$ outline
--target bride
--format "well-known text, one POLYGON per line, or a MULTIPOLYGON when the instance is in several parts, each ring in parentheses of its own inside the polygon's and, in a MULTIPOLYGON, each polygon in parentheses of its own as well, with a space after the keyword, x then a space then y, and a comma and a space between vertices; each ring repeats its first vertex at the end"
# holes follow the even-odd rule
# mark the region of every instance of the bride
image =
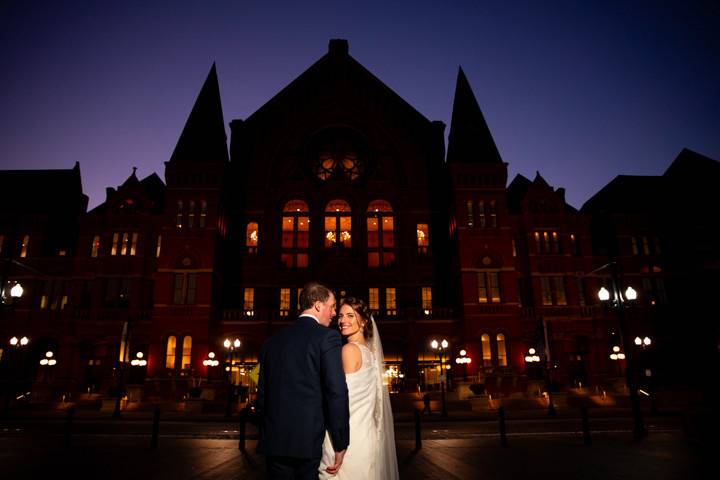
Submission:
POLYGON ((350 443, 340 468, 337 472, 329 471, 328 466, 334 464, 335 453, 327 432, 323 445, 323 454, 319 470, 319 479, 386 480, 394 480, 399 479, 395 446, 393 419, 388 390, 383 384, 382 377, 384 369, 382 347, 376 325, 365 303, 358 299, 348 297, 342 300, 338 316, 338 322, 341 335, 347 340, 342 351, 343 368, 346 375, 349 397, 350 421, 350 443))

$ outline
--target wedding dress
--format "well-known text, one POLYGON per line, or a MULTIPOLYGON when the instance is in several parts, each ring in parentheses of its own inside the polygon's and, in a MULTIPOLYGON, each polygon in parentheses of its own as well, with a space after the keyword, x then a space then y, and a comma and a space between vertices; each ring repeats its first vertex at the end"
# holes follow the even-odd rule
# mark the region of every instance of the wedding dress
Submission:
POLYGON ((352 480, 395 480, 399 479, 394 436, 394 426, 388 390, 382 382, 384 368, 382 347, 375 322, 371 317, 373 332, 370 348, 360 343, 354 343, 361 350, 362 366, 358 371, 346 374, 349 397, 350 421, 350 444, 337 475, 329 475, 325 469, 334 463, 335 452, 327 432, 323 445, 323 453, 319 470, 319 479, 352 480))

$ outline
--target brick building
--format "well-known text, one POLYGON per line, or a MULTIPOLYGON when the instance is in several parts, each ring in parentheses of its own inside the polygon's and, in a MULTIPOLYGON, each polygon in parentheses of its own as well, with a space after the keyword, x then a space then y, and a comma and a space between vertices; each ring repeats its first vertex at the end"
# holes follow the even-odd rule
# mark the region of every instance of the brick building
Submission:
MULTIPOLYGON (((1 172, 0 253, 5 293, 18 281, 25 291, 18 301, 6 296, 0 326, 3 342, 0 364, 5 392, 37 391, 49 398, 135 386, 134 396, 180 400, 194 387, 208 386, 223 396, 226 364, 233 384, 253 387, 249 375, 265 338, 295 319, 299 289, 312 278, 332 286, 339 296, 354 295, 368 300, 383 335, 389 381, 397 391, 437 387, 440 380, 437 351, 430 346, 431 339, 446 339, 450 378, 483 384, 489 393, 540 391, 549 379, 557 388, 610 385, 622 376, 623 362, 609 358, 620 334, 653 338, 653 346, 668 352, 676 347, 672 305, 689 278, 717 279, 717 242, 705 231, 707 214, 717 207, 717 198, 705 189, 702 197, 692 182, 717 178, 718 162, 686 150, 661 177, 618 177, 578 210, 566 203, 563 188, 553 188, 538 173, 532 181, 519 175, 508 184, 507 170, 462 69, 458 74, 446 156, 444 124, 424 117, 349 55, 346 40, 332 40, 325 55, 247 119, 231 120, 228 145, 215 66, 210 71, 166 167, 164 183, 155 173, 141 180, 133 172, 118 189, 108 188, 106 201, 87 213, 78 170, 1 172), (608 262, 640 295, 630 314, 630 331, 620 332, 615 314, 598 303, 596 291, 609 280, 608 262), (707 240, 689 251, 668 212, 700 214, 688 229, 707 240), (662 199, 668 188, 685 192, 673 205, 662 199), (540 363, 525 362, 531 348, 540 355, 540 363), (38 363, 52 350, 56 365, 38 363), (473 362, 455 364, 463 349, 473 362), (224 339, 241 341, 237 348, 223 346, 224 339), (221 364, 208 367, 211 351, 221 364), (7 343, 26 336, 28 345, 7 343), (660 201, 671 210, 657 210, 660 201)), ((717 327, 701 322, 707 340, 718 339, 717 327)), ((663 366, 676 380, 682 361, 663 366)), ((708 360, 717 360, 717 348, 702 348, 708 360)), ((695 302, 696 318, 706 313, 703 301, 695 302)))

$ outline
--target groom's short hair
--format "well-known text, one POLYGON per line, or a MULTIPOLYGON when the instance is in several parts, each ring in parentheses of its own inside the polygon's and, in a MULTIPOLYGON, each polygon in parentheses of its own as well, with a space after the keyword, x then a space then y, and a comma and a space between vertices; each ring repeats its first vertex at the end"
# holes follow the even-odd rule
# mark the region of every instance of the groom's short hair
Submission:
POLYGON ((330 289, 320 283, 312 281, 304 285, 299 297, 300 309, 303 311, 310 309, 317 301, 326 302, 332 293, 330 289))

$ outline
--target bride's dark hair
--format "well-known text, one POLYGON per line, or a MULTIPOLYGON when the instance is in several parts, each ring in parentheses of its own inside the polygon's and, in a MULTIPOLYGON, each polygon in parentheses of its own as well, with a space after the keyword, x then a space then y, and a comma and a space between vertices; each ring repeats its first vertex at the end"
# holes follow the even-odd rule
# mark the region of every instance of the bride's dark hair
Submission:
POLYGON ((347 305, 351 307, 355 312, 355 313, 361 317, 364 323, 363 330, 363 334, 366 341, 369 341, 372 337, 372 333, 373 331, 371 321, 371 312, 363 300, 353 297, 346 297, 341 300, 340 306, 347 305))

